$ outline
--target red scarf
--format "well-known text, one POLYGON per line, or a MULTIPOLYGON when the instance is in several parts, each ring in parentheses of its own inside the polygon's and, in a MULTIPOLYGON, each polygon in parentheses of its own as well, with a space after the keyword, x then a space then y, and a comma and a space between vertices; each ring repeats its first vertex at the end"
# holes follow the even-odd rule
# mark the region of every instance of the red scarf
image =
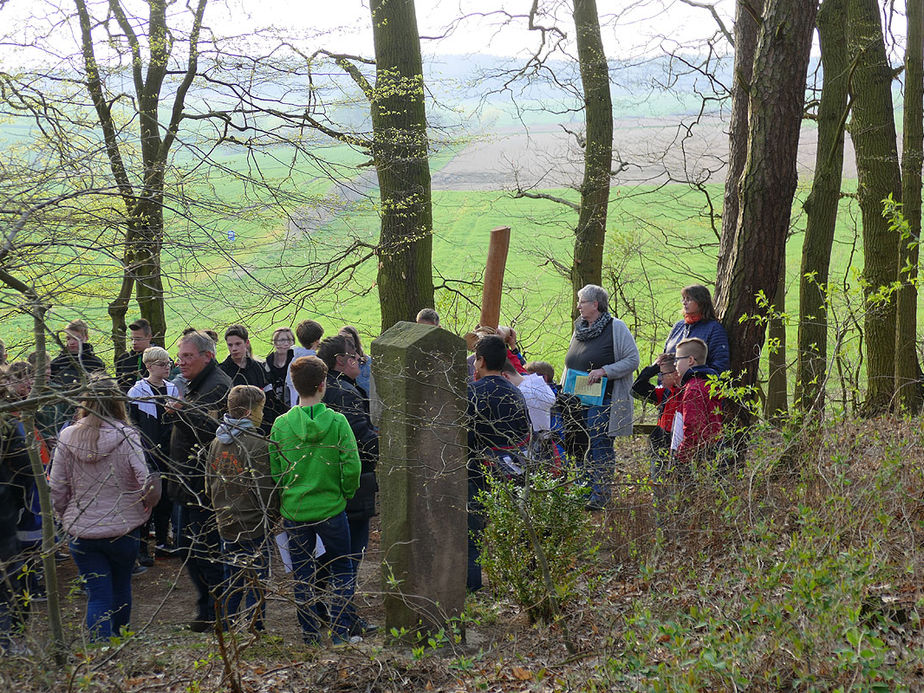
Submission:
POLYGON ((685 324, 689 325, 694 324, 702 320, 702 314, 698 314, 694 315, 685 315, 684 320, 685 324))

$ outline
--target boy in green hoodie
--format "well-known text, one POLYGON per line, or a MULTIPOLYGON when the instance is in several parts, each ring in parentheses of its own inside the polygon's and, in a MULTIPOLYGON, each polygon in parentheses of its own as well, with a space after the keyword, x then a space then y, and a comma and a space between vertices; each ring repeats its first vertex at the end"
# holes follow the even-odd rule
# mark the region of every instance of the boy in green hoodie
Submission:
POLYGON ((224 583, 224 613, 231 620, 239 613, 242 599, 246 593, 246 620, 256 631, 263 631, 265 615, 265 599, 264 586, 268 578, 269 560, 268 530, 278 516, 278 502, 269 463, 269 443, 260 432, 266 396, 258 386, 240 385, 232 388, 228 397, 228 411, 216 432, 216 437, 209 448, 206 475, 207 488, 215 513, 222 544, 224 583))
POLYGON ((346 609, 353 596, 354 583, 350 552, 351 541, 345 506, 358 488, 361 467, 356 440, 345 416, 327 408, 322 402, 326 385, 327 365, 315 356, 306 356, 293 360, 290 369, 293 383, 299 396, 299 404, 275 420, 271 431, 270 468, 280 492, 280 511, 286 531, 295 579, 294 590, 299 622, 306 644, 317 644, 320 638, 319 617, 323 612, 314 593, 315 576, 319 559, 328 566, 330 577, 330 598, 327 610, 331 622, 333 643, 337 645, 362 639, 349 636, 350 618, 346 609), (324 545, 324 554, 316 559, 314 554, 318 537, 324 545))

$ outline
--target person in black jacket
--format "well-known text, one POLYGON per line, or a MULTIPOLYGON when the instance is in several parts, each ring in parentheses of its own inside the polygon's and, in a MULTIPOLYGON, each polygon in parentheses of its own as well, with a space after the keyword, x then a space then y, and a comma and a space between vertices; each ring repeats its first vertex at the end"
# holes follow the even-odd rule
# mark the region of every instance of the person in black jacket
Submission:
POLYGON ((230 377, 232 386, 249 385, 257 387, 263 391, 266 398, 263 421, 259 427, 263 435, 268 435, 275 419, 283 410, 276 398, 272 384, 268 382, 266 375, 265 364, 257 360, 253 356, 247 328, 238 324, 227 327, 224 338, 229 352, 228 357, 218 366, 230 377))
MULTIPOLYGON (((360 485, 354 496, 347 501, 346 511, 350 528, 352 561, 356 572, 368 544, 370 518, 375 515, 375 494, 378 489, 375 471, 379 455, 378 433, 370 418, 368 394, 354 381, 361 369, 353 340, 341 333, 321 341, 317 355, 328 367, 325 392, 323 402, 327 407, 345 416, 356 438, 361 464, 360 485)), ((353 614, 352 635, 361 635, 376 628, 356 615, 351 603, 350 610, 353 614)))
POLYGON ((120 389, 126 393, 141 378, 147 377, 148 371, 143 360, 143 352, 152 345, 152 330, 149 322, 145 319, 141 318, 132 323, 128 326, 131 342, 131 349, 116 357, 114 364, 116 373, 116 378, 120 389))
MULTIPOLYGON (((166 379, 170 371, 170 360, 167 350, 154 346, 146 349, 142 357, 147 375, 133 384, 128 392, 129 404, 129 416, 141 435, 141 440, 149 468, 156 471, 162 476, 169 471, 170 448, 173 420, 174 416, 168 416, 167 404, 179 398, 178 387, 166 379)), ((173 511, 173 503, 167 494, 163 493, 159 502, 153 509, 150 522, 155 532, 155 546, 160 556, 170 555, 168 545, 169 526, 173 511)), ((141 548, 145 551, 146 541, 142 541, 141 548)), ((141 565, 149 565, 147 560, 141 565)))
POLYGON ((468 450, 468 524, 469 528, 467 589, 474 592, 482 588, 482 572, 480 562, 480 537, 486 525, 486 519, 478 497, 479 492, 487 488, 487 473, 507 453, 513 455, 526 449, 529 441, 530 427, 526 402, 519 389, 503 377, 502 370, 507 358, 507 347, 502 338, 496 335, 483 336, 476 344, 474 367, 476 379, 468 384, 467 398, 468 450))
POLYGON ((94 353, 93 346, 88 343, 89 331, 87 323, 82 320, 78 319, 68 323, 64 330, 65 347, 59 355, 52 360, 50 366, 52 383, 62 388, 70 388, 78 383, 85 382, 90 374, 101 371, 105 373, 106 369, 104 362, 94 353))
POLYGON ((0 420, 0 653, 17 651, 20 646, 13 639, 12 634, 15 626, 22 623, 23 614, 19 613, 17 597, 22 588, 17 575, 21 570, 23 561, 17 536, 17 521, 25 506, 27 488, 35 482, 30 467, 23 426, 13 417, 5 417, 0 420))
POLYGON ((64 421, 70 421, 76 411, 76 398, 79 393, 81 383, 85 384, 93 373, 107 371, 104 362, 94 353, 93 346, 88 343, 89 331, 87 323, 78 319, 68 323, 63 332, 65 347, 50 363, 50 385, 70 399, 62 410, 64 421))
POLYGON ((220 540, 214 513, 207 500, 204 487, 205 473, 204 460, 198 453, 210 445, 226 405, 226 399, 231 386, 230 379, 215 361, 215 342, 205 333, 197 330, 182 336, 178 346, 178 366, 187 382, 182 402, 169 402, 167 407, 175 417, 171 436, 170 453, 173 477, 168 485, 173 501, 183 504, 183 525, 191 541, 190 556, 187 566, 198 595, 197 601, 198 617, 189 625, 194 632, 204 632, 211 629, 215 619, 215 603, 223 578, 223 569, 220 557, 220 540))

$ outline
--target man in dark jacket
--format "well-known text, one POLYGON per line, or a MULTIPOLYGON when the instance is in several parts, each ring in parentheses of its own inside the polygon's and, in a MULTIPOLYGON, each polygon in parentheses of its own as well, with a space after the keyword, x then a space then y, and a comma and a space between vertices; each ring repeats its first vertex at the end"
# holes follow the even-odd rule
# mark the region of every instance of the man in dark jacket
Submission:
POLYGON ((132 323, 128 326, 131 343, 131 348, 117 357, 114 362, 116 373, 116 378, 120 389, 126 393, 139 380, 148 376, 148 371, 143 360, 143 354, 146 349, 151 346, 152 338, 152 330, 149 322, 145 319, 141 318, 132 323))
POLYGON ((215 363, 215 342, 200 330, 183 335, 178 346, 178 365, 187 383, 182 401, 167 404, 175 417, 171 439, 170 452, 173 474, 169 487, 174 500, 184 505, 184 526, 191 540, 190 558, 187 564, 191 578, 198 592, 197 605, 198 615, 189 627, 196 632, 204 632, 212 628, 215 618, 215 601, 223 579, 223 569, 220 560, 220 542, 214 512, 205 494, 205 460, 198 453, 210 445, 226 406, 226 399, 231 386, 230 378, 215 363))
MULTIPOLYGON (((344 335, 339 334, 321 341, 316 355, 328 366, 325 394, 322 401, 328 408, 345 416, 356 439, 361 463, 361 473, 359 487, 354 496, 347 501, 346 511, 350 528, 352 560, 356 571, 368 544, 370 519, 375 513, 375 494, 378 489, 375 471, 379 456, 378 433, 370 419, 368 394, 354 382, 360 370, 357 352, 352 340, 344 335)), ((376 628, 354 614, 351 634, 359 636, 376 628)))

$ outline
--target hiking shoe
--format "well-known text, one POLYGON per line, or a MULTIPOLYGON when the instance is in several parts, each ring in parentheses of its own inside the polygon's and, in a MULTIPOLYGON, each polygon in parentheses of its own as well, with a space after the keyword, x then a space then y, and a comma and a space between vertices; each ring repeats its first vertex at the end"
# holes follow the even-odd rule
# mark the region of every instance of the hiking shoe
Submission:
POLYGON ((373 634, 379 630, 378 625, 371 623, 360 617, 356 617, 350 627, 349 632, 351 636, 360 636, 373 634))
POLYGON ((131 572, 132 576, 139 575, 146 572, 148 568, 141 564, 136 563, 131 572))
POLYGON ((363 637, 356 635, 334 635, 331 637, 332 647, 340 647, 357 644, 363 641, 363 637))
POLYGON ((154 560, 149 554, 145 554, 138 557, 138 565, 145 567, 152 567, 154 564, 154 560))
POLYGON ((203 633, 208 632, 214 629, 214 621, 203 620, 201 619, 197 619, 189 623, 189 627, 192 632, 199 633, 203 633))

